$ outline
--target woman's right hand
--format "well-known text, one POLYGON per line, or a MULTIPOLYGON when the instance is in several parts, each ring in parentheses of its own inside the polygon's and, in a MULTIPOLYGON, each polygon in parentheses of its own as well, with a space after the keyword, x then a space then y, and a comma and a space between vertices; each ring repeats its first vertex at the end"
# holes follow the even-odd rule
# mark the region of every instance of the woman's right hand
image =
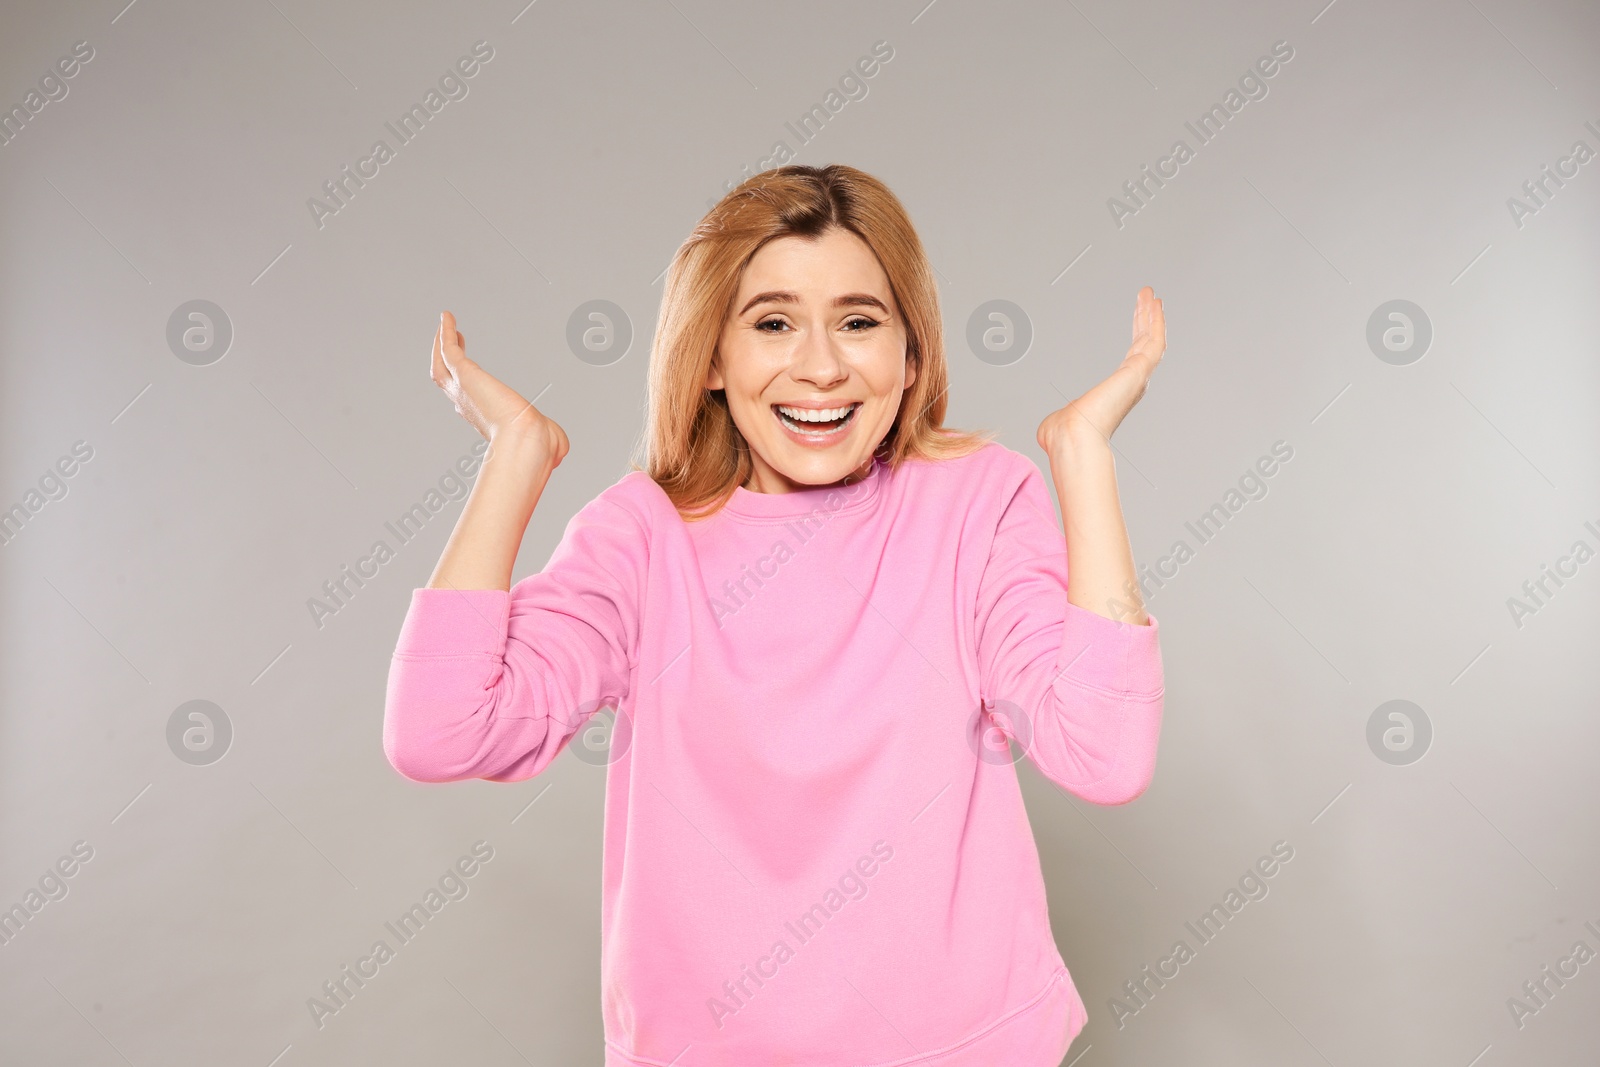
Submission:
POLYGON ((452 313, 444 311, 434 338, 431 365, 431 378, 453 402, 456 411, 493 445, 507 433, 520 445, 531 446, 535 453, 546 458, 552 469, 564 459, 569 447, 568 439, 559 425, 536 409, 533 405, 466 356, 464 336, 458 331, 452 313))
POLYGON ((465 356, 465 338, 457 331, 454 316, 444 311, 434 341, 430 376, 454 403, 456 411, 491 443, 452 533, 427 587, 463 590, 509 590, 518 548, 547 481, 568 451, 568 439, 560 427, 514 391, 465 356))

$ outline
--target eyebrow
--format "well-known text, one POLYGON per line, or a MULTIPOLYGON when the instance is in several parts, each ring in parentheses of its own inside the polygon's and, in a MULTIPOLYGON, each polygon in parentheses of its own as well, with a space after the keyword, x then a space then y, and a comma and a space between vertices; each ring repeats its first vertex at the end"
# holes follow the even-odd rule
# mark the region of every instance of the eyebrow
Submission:
MULTIPOLYGON (((801 302, 796 292, 784 290, 775 290, 755 294, 738 313, 742 315, 760 303, 796 304, 801 302)), ((878 308, 886 315, 890 314, 890 310, 879 298, 867 293, 851 293, 836 297, 832 302, 832 306, 836 308, 855 306, 870 306, 878 308)))

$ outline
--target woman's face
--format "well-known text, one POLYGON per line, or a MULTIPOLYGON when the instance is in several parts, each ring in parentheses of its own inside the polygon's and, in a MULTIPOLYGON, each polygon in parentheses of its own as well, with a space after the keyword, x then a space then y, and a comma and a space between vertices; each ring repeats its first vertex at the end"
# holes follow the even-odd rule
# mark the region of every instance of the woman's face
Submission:
POLYGON ((833 228, 814 240, 788 235, 763 244, 747 265, 725 322, 705 387, 724 390, 732 418, 750 447, 754 470, 748 490, 771 493, 836 483, 865 474, 875 449, 892 429, 904 390, 915 381, 915 368, 906 360, 907 334, 882 266, 865 242, 848 230, 833 228))

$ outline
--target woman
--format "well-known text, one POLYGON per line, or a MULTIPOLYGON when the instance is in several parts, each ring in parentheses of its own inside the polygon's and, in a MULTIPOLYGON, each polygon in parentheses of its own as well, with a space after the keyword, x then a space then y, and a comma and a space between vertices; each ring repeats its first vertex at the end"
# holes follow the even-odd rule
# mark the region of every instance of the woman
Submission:
POLYGON ((1142 610, 1107 439, 1144 391, 1165 347, 1162 306, 1147 287, 1138 294, 1133 347, 1114 374, 1039 426, 1066 527, 1057 528, 1044 478, 1030 459, 982 437, 942 428, 947 382, 935 282, 903 206, 881 182, 851 167, 787 165, 752 177, 716 204, 674 256, 651 357, 645 460, 577 512, 545 569, 509 587, 515 553, 544 485, 569 448, 562 429, 470 359, 448 311, 433 342, 432 377, 490 444, 481 473, 427 588, 415 590, 390 671, 383 746, 394 768, 415 781, 522 781, 544 770, 599 708, 615 709, 606 785, 602 915, 602 1005, 609 1067, 807 1064, 1055 1067, 1088 1016, 1052 938, 1041 871, 1007 739, 1058 785, 1095 804, 1125 804, 1146 789, 1154 769, 1164 690, 1156 621, 1142 610))

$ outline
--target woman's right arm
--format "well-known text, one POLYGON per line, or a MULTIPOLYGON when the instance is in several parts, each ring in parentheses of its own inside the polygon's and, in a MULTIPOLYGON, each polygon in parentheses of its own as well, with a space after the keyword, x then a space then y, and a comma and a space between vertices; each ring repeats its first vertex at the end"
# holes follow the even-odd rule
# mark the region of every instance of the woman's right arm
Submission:
POLYGON ((466 590, 493 589, 508 590, 516 554, 537 502, 552 472, 565 456, 569 445, 561 428, 517 394, 465 356, 465 338, 457 331, 453 314, 444 311, 434 338, 431 377, 452 400, 456 408, 490 443, 481 471, 427 587, 466 590))
POLYGON ((491 444, 476 482, 427 587, 415 589, 389 668, 382 744, 390 765, 412 781, 443 782, 474 778, 502 781, 522 780, 544 770, 596 709, 620 705, 627 695, 638 614, 638 580, 645 551, 638 523, 604 495, 574 516, 547 567, 511 588, 510 577, 519 544, 548 477, 567 452, 565 433, 520 396, 467 359, 452 316, 445 312, 434 342, 433 379, 491 444))

